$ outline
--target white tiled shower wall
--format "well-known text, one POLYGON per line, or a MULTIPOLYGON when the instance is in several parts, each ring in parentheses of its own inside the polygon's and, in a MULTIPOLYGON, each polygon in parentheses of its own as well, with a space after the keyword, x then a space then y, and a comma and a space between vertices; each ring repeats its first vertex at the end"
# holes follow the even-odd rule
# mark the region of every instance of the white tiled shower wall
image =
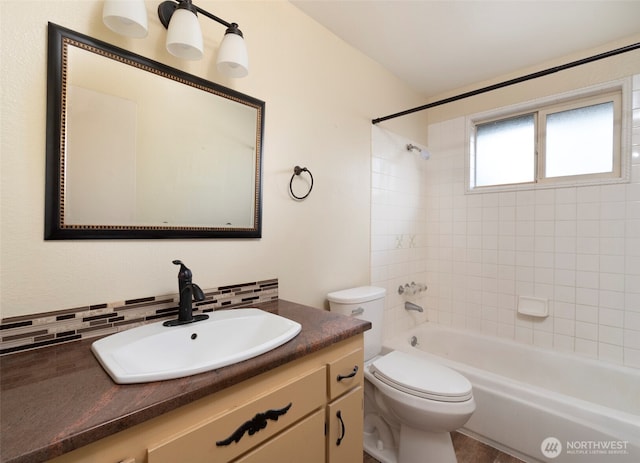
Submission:
POLYGON ((386 287, 385 336, 390 336, 425 320, 460 327, 543 347, 572 352, 601 360, 640 368, 640 75, 633 78, 632 183, 464 195, 465 120, 460 118, 431 125, 428 133, 431 158, 428 162, 405 149, 408 140, 377 127, 373 127, 372 218, 371 284, 386 287), (516 313, 517 296, 548 298, 550 316, 539 320, 516 313), (425 314, 405 312, 397 287, 412 282, 428 284, 428 290, 409 299, 425 307, 425 314))

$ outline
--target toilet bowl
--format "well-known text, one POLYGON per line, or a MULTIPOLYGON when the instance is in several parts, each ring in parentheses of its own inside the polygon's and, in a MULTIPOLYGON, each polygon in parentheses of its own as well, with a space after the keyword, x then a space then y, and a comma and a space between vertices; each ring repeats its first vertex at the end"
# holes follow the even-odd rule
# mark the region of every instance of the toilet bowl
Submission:
MULTIPOLYGON (((374 386, 374 405, 369 404, 369 412, 373 409, 392 427, 397 428, 397 459, 380 460, 386 463, 394 463, 457 462, 449 433, 463 426, 471 416, 475 409, 471 385, 465 377, 454 371, 436 363, 398 351, 393 351, 366 364, 364 378, 374 386)), ((375 442, 376 450, 382 446, 375 442)))
POLYGON ((331 310, 372 322, 372 330, 365 332, 365 368, 364 447, 366 452, 384 463, 453 463, 457 462, 450 436, 450 432, 463 426, 473 413, 475 409, 471 383, 462 375, 440 364, 404 352, 394 351, 382 354, 382 321, 384 306, 384 289, 373 287, 359 287, 328 294, 331 310))

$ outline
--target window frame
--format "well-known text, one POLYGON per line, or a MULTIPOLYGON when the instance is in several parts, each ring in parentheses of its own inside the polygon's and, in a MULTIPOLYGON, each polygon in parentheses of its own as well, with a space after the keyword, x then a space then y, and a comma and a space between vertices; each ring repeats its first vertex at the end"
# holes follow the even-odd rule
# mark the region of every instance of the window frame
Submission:
POLYGON ((562 187, 616 183, 626 183, 630 182, 631 150, 631 78, 626 78, 595 86, 555 95, 467 116, 466 121, 467 130, 466 135, 467 144, 465 156, 465 193, 476 193, 562 187), (545 177, 546 117, 550 114, 612 101, 614 104, 614 127, 613 172, 596 173, 554 177, 545 177), (534 146, 534 180, 530 182, 480 186, 475 186, 475 162, 476 126, 502 120, 506 120, 527 114, 534 114, 535 135, 534 146))

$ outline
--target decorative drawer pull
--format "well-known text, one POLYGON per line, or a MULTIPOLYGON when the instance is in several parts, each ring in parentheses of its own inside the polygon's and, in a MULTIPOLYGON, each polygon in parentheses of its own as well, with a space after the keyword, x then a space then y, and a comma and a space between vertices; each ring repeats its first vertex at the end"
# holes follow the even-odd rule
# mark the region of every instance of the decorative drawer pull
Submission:
POLYGON ((246 422, 237 429, 231 436, 224 440, 215 442, 217 446, 225 446, 229 445, 233 442, 239 442, 246 432, 251 436, 267 426, 267 420, 277 421, 279 417, 287 413, 287 412, 291 407, 293 403, 290 403, 286 406, 277 410, 269 410, 263 413, 259 413, 254 416, 254 418, 246 422))
POLYGON ((341 434, 339 438, 337 440, 335 445, 340 446, 343 439, 344 439, 346 432, 346 428, 343 420, 341 415, 341 411, 337 411, 336 415, 340 422, 341 428, 341 434))
POLYGON ((346 375, 338 375, 337 377, 337 381, 339 382, 345 379, 353 378, 357 373, 359 369, 357 365, 355 365, 352 372, 350 374, 346 375))

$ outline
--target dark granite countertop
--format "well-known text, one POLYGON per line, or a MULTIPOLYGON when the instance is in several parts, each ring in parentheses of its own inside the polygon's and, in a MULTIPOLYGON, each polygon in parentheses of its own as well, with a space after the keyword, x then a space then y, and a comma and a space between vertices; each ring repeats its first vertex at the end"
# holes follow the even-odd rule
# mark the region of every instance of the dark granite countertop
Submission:
POLYGON ((90 351, 91 339, 0 357, 0 410, 1 416, 0 463, 32 463, 45 461, 158 416, 225 388, 358 334, 370 328, 371 323, 282 300, 255 305, 303 324, 302 330, 296 338, 269 352, 241 363, 185 378, 141 384, 119 385, 113 382, 90 351))

